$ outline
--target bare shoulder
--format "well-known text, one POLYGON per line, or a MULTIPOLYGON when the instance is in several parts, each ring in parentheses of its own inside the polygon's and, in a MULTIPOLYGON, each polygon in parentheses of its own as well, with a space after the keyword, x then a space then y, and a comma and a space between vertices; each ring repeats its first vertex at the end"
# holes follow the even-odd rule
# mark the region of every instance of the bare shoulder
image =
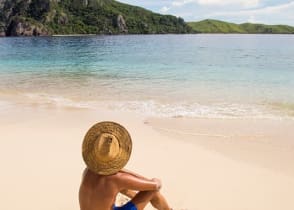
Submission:
POLYGON ((119 182, 128 180, 133 178, 135 177, 131 174, 119 171, 119 172, 116 173, 116 174, 109 176, 109 178, 119 182))
POLYGON ((118 186, 122 185, 128 181, 128 180, 132 179, 132 175, 125 173, 119 171, 119 172, 116 173, 116 174, 108 176, 107 178, 118 185, 118 186))
POLYGON ((115 182, 119 182, 125 180, 123 179, 127 179, 126 178, 123 173, 119 172, 118 172, 115 174, 107 176, 108 179, 114 181, 115 182))

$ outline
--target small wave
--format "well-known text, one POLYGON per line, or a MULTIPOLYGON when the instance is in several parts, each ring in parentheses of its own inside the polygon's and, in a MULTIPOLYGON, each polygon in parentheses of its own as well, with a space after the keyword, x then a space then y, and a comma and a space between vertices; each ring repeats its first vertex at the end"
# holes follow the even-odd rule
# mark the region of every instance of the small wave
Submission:
POLYGON ((293 118, 293 115, 288 115, 284 113, 271 109, 267 106, 263 105, 239 104, 225 103, 205 104, 184 102, 180 103, 161 103, 154 100, 120 101, 103 100, 89 101, 80 101, 74 100, 60 96, 57 96, 45 94, 24 94, 35 103, 46 105, 50 105, 62 107, 82 108, 95 110, 100 109, 116 110, 117 111, 133 112, 141 115, 155 117, 160 117, 179 118, 183 117, 192 118, 245 118, 264 119, 273 118, 275 119, 285 117, 293 118))
POLYGON ((113 102, 110 106, 110 108, 127 111, 132 111, 146 115, 151 116, 167 117, 178 118, 184 117, 195 118, 275 118, 278 117, 268 112, 261 107, 251 105, 235 104, 228 104, 224 103, 205 105, 197 103, 180 103, 164 104, 153 101, 129 101, 127 102, 113 102))
POLYGON ((36 104, 43 105, 50 105, 64 107, 83 108, 87 108, 85 109, 91 108, 90 104, 85 102, 81 102, 75 101, 71 99, 60 96, 45 94, 36 94, 29 93, 24 95, 31 100, 31 102, 36 104))

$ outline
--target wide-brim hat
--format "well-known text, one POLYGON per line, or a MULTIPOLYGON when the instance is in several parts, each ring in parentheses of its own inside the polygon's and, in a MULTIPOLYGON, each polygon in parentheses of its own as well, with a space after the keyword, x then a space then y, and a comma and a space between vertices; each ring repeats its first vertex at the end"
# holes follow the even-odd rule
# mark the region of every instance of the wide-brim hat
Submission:
POLYGON ((125 166, 129 159, 131 154, 132 148, 132 141, 130 135, 126 129, 121 125, 117 123, 113 122, 106 121, 104 122, 100 122, 94 125, 89 129, 84 138, 82 146, 82 155, 85 162, 88 168, 92 171, 98 174, 103 175, 108 175, 115 174, 125 166))

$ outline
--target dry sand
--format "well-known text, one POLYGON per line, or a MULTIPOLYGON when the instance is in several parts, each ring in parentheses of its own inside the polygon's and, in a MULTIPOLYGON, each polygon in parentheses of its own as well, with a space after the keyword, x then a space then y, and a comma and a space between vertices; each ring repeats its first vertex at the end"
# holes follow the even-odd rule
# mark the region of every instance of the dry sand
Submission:
POLYGON ((77 195, 82 171, 84 167, 81 155, 81 145, 85 132, 96 122, 106 120, 116 121, 124 125, 130 132, 133 140, 133 152, 127 168, 150 177, 160 177, 163 181, 163 187, 162 192, 167 198, 171 205, 178 210, 294 210, 294 120, 248 120, 194 119, 148 119, 134 114, 107 110, 94 111, 82 109, 68 109, 60 107, 53 107, 25 106, 21 104, 0 109, 0 154, 1 174, 0 185, 1 209, 14 210, 79 210, 77 195))

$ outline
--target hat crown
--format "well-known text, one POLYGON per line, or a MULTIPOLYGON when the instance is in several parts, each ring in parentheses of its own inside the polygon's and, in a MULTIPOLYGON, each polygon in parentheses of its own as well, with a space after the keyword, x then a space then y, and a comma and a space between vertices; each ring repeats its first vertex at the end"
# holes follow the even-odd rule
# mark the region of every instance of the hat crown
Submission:
POLYGON ((96 156, 102 160, 106 161, 110 161, 114 159, 119 155, 120 147, 119 142, 115 136, 109 133, 102 133, 102 134, 98 136, 96 141, 95 142, 95 152, 96 156))

